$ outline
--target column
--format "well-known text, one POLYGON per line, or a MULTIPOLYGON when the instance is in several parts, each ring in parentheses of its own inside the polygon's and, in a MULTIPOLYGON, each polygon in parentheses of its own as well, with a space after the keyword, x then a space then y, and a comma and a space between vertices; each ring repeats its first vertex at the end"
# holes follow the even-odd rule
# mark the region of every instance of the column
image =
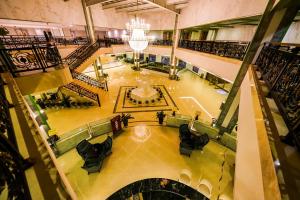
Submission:
POLYGON ((134 62, 135 70, 138 71, 140 70, 140 63, 139 59, 140 53, 136 51, 135 50, 133 54, 134 62))
POLYGON ((99 82, 101 79, 101 75, 102 77, 103 73, 101 69, 102 69, 102 66, 100 62, 100 58, 99 57, 97 58, 96 59, 93 64, 94 70, 96 77, 96 78, 99 82))
POLYGON ((176 14, 175 17, 175 21, 173 33, 173 41, 171 53, 171 65, 170 69, 169 76, 171 79, 174 79, 176 74, 176 62, 175 53, 175 49, 178 45, 179 36, 180 31, 178 29, 177 31, 178 18, 178 14, 176 14))
MULTIPOLYGON (((263 42, 270 41, 275 34, 276 36, 276 31, 281 30, 281 25, 286 28, 287 24, 291 24, 295 16, 288 14, 290 8, 299 7, 300 1, 295 1, 289 0, 284 2, 285 3, 279 2, 273 9, 274 1, 269 1, 264 13, 258 26, 255 34, 249 46, 235 80, 221 112, 217 120, 217 126, 221 128, 219 129, 226 128, 228 124, 225 122, 229 122, 232 117, 234 112, 237 108, 239 100, 237 98, 239 89, 244 78, 249 68, 250 64, 254 63, 255 58, 259 53, 259 48, 262 48, 263 42), (285 4, 285 7, 282 7, 282 4, 285 4)), ((280 37, 283 38, 283 36, 280 37)))
POLYGON ((92 43, 94 43, 96 41, 95 36, 94 26, 92 16, 91 8, 86 6, 86 0, 81 0, 84 13, 86 24, 86 29, 88 36, 92 43))

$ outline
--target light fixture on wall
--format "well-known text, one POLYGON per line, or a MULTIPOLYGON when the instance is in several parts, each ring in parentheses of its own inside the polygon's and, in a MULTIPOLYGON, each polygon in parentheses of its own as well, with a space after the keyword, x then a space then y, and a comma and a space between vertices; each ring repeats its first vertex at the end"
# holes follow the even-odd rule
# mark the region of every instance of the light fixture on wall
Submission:
MULTIPOLYGON (((149 41, 154 37, 148 36, 145 34, 148 33, 150 29, 150 24, 145 23, 145 20, 137 17, 136 15, 134 19, 131 19, 130 23, 126 23, 126 28, 128 31, 128 36, 127 34, 123 34, 122 37, 123 40, 128 42, 131 48, 136 52, 140 52, 147 48, 149 41)), ((138 10, 138 4, 139 4, 138 0, 137 1, 137 12, 138 10)))

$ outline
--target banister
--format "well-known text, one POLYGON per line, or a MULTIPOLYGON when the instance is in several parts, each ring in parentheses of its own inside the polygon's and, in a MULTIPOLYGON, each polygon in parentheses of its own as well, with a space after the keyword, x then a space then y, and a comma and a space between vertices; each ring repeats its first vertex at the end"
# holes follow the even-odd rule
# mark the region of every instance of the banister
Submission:
POLYGON ((12 78, 11 78, 15 87, 14 87, 17 92, 16 93, 21 100, 24 104, 27 110, 29 111, 30 117, 31 118, 38 133, 38 134, 42 140, 43 143, 46 148, 49 155, 59 175, 60 179, 64 185, 66 189, 67 194, 71 197, 72 200, 78 200, 77 195, 72 187, 65 174, 61 168, 58 163, 55 155, 47 141, 46 138, 43 137, 43 133, 41 133, 42 130, 40 129, 38 124, 35 120, 33 111, 30 108, 24 97, 21 94, 21 93, 18 88, 16 81, 12 78))

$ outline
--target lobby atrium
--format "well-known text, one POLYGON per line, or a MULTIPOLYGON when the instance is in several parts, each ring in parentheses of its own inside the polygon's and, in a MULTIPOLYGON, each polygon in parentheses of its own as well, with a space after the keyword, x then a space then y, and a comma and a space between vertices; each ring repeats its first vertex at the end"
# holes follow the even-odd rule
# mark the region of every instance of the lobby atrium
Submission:
POLYGON ((43 200, 189 200, 299 200, 300 194, 300 0, 70 0, 0 0, 0 200, 43 200))

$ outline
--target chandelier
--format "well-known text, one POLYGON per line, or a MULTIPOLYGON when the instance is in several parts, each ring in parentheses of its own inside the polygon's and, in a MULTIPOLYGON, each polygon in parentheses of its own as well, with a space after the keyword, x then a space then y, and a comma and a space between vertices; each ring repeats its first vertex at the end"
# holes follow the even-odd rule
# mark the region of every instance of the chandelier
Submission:
POLYGON ((137 17, 134 18, 136 19, 131 19, 130 23, 126 23, 126 28, 129 33, 128 35, 122 35, 122 39, 125 41, 128 41, 129 44, 132 49, 137 52, 140 52, 147 48, 149 41, 155 39, 151 36, 147 36, 146 33, 148 33, 150 29, 150 24, 146 24, 144 20, 137 17))
MULTIPOLYGON (((131 48, 136 52, 140 52, 147 48, 149 41, 154 39, 155 38, 151 36, 147 36, 146 33, 148 33, 150 29, 150 24, 146 24, 144 20, 135 16, 135 18, 133 19, 131 19, 130 23, 126 23, 126 28, 128 32, 128 36, 127 34, 123 34, 122 37, 123 40, 128 42, 131 48)), ((137 7, 138 5, 138 0, 137 2, 137 7)))

